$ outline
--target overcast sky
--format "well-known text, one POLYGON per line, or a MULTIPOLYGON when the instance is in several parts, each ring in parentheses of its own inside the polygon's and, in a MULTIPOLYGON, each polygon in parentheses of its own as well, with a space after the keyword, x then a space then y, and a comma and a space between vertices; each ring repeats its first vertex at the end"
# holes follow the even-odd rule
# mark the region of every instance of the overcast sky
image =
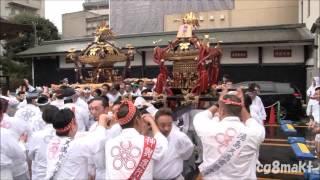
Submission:
POLYGON ((67 13, 73 12, 80 11, 83 9, 82 4, 84 0, 45 0, 45 18, 48 19, 56 25, 60 33, 62 32, 62 14, 67 13))

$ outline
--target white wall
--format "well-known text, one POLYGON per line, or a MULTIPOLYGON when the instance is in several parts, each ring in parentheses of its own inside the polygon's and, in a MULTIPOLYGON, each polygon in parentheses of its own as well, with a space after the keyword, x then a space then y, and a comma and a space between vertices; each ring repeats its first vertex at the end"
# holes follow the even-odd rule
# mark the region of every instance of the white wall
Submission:
POLYGON ((281 46, 278 47, 264 47, 263 50, 263 63, 267 64, 270 63, 304 63, 304 53, 303 46, 281 46), (290 57, 274 57, 274 52, 273 54, 274 49, 280 49, 278 48, 285 49, 291 49, 292 51, 292 56, 290 57))

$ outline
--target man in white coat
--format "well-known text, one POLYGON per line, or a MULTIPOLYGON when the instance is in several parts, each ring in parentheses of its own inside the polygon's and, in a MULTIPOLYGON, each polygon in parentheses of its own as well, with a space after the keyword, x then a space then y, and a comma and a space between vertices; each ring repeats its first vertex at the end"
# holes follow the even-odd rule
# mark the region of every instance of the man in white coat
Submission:
POLYGON ((59 180, 62 179, 75 180, 84 179, 88 179, 89 175, 88 170, 88 159, 95 155, 98 151, 99 152, 103 144, 102 145, 103 140, 104 142, 107 125, 107 119, 105 114, 101 115, 99 119, 99 125, 95 131, 85 136, 79 137, 80 136, 75 137, 77 130, 77 125, 74 113, 69 109, 63 109, 56 113, 54 120, 53 126, 56 130, 57 137, 52 138, 49 143, 47 147, 47 168, 46 179, 55 179, 59 180))
POLYGON ((0 97, 0 103, 2 104, 2 108, 3 118, 1 122, 0 121, 0 126, 3 128, 11 130, 9 132, 11 133, 14 138, 18 140, 23 134, 26 134, 27 136, 31 136, 32 132, 29 122, 28 122, 23 119, 14 117, 10 117, 6 112, 7 112, 8 104, 8 100, 3 97, 0 97))
POLYGON ((173 114, 171 110, 167 108, 160 108, 155 115, 156 122, 162 134, 167 137, 168 143, 168 149, 164 156, 159 160, 155 161, 154 168, 154 179, 174 179, 179 180, 184 179, 181 174, 183 170, 183 161, 189 159, 193 152, 194 146, 192 142, 187 135, 180 131, 173 123, 173 114))
POLYGON ((312 82, 306 93, 306 94, 309 99, 307 106, 307 110, 306 112, 307 116, 311 116, 312 114, 311 109, 313 108, 311 107, 315 102, 316 104, 315 95, 314 97, 315 93, 315 89, 320 86, 320 77, 313 77, 312 82))
POLYGON ((17 110, 14 116, 16 118, 20 120, 20 121, 24 121, 28 123, 30 128, 31 128, 32 132, 38 131, 39 129, 39 125, 37 120, 36 120, 38 116, 41 116, 42 112, 41 114, 40 108, 36 105, 36 101, 38 97, 38 93, 28 93, 27 98, 26 96, 27 105, 17 110))
MULTIPOLYGON (((105 141, 102 141, 102 145, 100 150, 92 157, 89 159, 89 163, 90 175, 96 180, 100 180, 105 179, 106 175, 105 154, 105 146, 106 141, 120 134, 121 130, 121 126, 117 123, 112 126, 112 128, 107 130, 105 136, 105 141)), ((100 97, 95 97, 89 101, 89 109, 91 114, 94 118, 95 119, 95 123, 91 125, 90 130, 89 128, 89 133, 94 133, 96 130, 99 124, 98 122, 99 118, 102 114, 106 114, 110 121, 108 122, 112 123, 114 122, 113 117, 108 107, 109 104, 106 98, 100 97)), ((111 123, 110 125, 107 126, 111 126, 111 123)))
POLYGON ((28 146, 28 157, 32 162, 32 179, 44 179, 46 175, 47 160, 46 155, 47 146, 49 142, 55 135, 55 130, 52 125, 52 123, 54 120, 54 116, 59 110, 56 106, 50 105, 45 105, 43 108, 42 118, 45 123, 46 123, 45 128, 32 134, 31 138, 28 141, 27 148, 28 146))
POLYGON ((79 132, 86 131, 89 127, 89 109, 83 109, 85 108, 74 103, 78 98, 74 89, 68 87, 62 90, 62 94, 64 98, 64 106, 63 104, 62 108, 68 108, 73 111, 74 111, 76 118, 75 118, 77 123, 78 131, 79 132))
POLYGON ((63 108, 64 102, 62 91, 62 89, 57 89, 59 90, 55 90, 54 95, 56 98, 56 99, 50 102, 50 104, 55 106, 60 109, 63 108))
POLYGON ((266 120, 266 113, 265 108, 260 97, 259 98, 258 94, 260 91, 260 87, 258 84, 254 83, 250 84, 249 85, 248 94, 251 98, 252 102, 250 106, 250 112, 251 116, 257 120, 261 125, 263 125, 265 120, 266 120))
POLYGON ((116 116, 119 123, 123 130, 120 135, 106 142, 106 179, 153 179, 154 160, 161 160, 167 149, 168 143, 165 137, 161 133, 151 115, 145 114, 140 117, 140 113, 131 101, 124 101, 120 106, 116 116), (153 137, 148 137, 143 135, 147 128, 147 123, 151 126, 153 137))
MULTIPOLYGON (((28 169, 26 160, 26 156, 25 152, 19 143, 19 139, 18 139, 12 134, 11 130, 0 127, 0 145, 1 149, 0 154, 0 179, 4 179, 9 180, 13 179, 18 180, 28 180, 29 178, 28 173, 28 169)), ((3 101, 0 101, 0 123, 3 119, 3 101)))
POLYGON ((319 86, 315 88, 315 92, 313 96, 313 100, 309 107, 309 104, 307 108, 307 113, 311 118, 309 123, 312 128, 316 126, 316 125, 320 126, 320 86, 319 86))
POLYGON ((203 162, 199 167, 200 172, 204 180, 205 179, 256 179, 256 157, 258 152, 259 146, 262 142, 264 138, 262 129, 258 130, 256 128, 264 128, 261 126, 257 126, 254 119, 250 119, 250 114, 247 112, 240 99, 235 95, 227 94, 225 95, 221 95, 219 102, 219 109, 216 104, 204 111, 197 114, 194 118, 193 124, 196 131, 202 142, 203 148, 203 162), (219 111, 219 117, 212 118, 219 111))

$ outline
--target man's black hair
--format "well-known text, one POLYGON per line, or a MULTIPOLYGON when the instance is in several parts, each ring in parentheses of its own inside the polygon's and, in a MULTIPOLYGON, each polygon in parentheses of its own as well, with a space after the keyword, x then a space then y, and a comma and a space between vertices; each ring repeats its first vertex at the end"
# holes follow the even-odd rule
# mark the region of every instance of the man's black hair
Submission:
POLYGON ((26 94, 25 91, 20 91, 16 94, 20 96, 22 94, 26 94))
POLYGON ((172 117, 172 120, 174 118, 172 110, 169 108, 167 108, 163 107, 165 108, 161 108, 156 112, 155 117, 156 122, 160 116, 166 115, 172 117))
POLYGON ((244 104, 246 109, 250 114, 250 105, 252 104, 252 100, 250 96, 248 94, 244 94, 244 104))
POLYGON ((54 118, 56 114, 59 110, 56 106, 50 105, 45 105, 44 107, 43 105, 42 112, 43 112, 42 115, 43 120, 48 124, 52 124, 54 120, 54 118))
POLYGON ((0 98, 1 109, 0 110, 2 113, 6 113, 6 112, 8 108, 9 103, 6 99, 0 98))
POLYGON ((0 90, 1 90, 1 94, 4 96, 7 96, 7 93, 9 89, 6 87, 1 87, 0 90))
POLYGON ((150 89, 145 89, 141 91, 141 94, 146 93, 152 92, 152 90, 150 89))
POLYGON ((109 85, 105 83, 104 85, 103 83, 101 87, 107 87, 108 89, 109 90, 110 90, 110 86, 109 85))
POLYGON ((248 86, 248 91, 250 92, 254 92, 257 90, 254 88, 258 87, 260 90, 260 86, 256 83, 250 83, 248 86))
POLYGON ((103 107, 105 108, 109 106, 109 103, 108 98, 102 97, 95 97, 88 101, 88 104, 90 104, 94 101, 100 101, 101 102, 103 107))
POLYGON ((141 79, 139 79, 138 81, 137 79, 137 84, 139 84, 141 82, 145 82, 141 79))
POLYGON ((120 89, 120 84, 117 83, 113 85, 113 88, 117 91, 121 90, 120 89))
POLYGON ((95 89, 94 92, 98 95, 96 96, 101 96, 102 92, 100 89, 95 89))
MULTIPOLYGON (((66 127, 72 120, 75 116, 73 112, 69 109, 67 108, 59 110, 57 113, 55 113, 53 124, 52 122, 54 128, 57 129, 66 127)), ((56 132, 57 135, 60 136, 67 136, 69 132, 61 133, 56 132)))

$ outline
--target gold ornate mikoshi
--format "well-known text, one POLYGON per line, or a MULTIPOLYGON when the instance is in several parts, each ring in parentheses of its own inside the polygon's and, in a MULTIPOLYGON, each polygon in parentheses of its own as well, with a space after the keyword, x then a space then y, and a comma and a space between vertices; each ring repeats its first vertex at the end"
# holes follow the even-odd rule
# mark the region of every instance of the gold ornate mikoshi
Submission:
POLYGON ((127 52, 121 52, 120 48, 116 47, 111 40, 114 39, 114 34, 110 29, 105 23, 102 23, 96 30, 94 42, 93 42, 83 51, 82 51, 80 56, 79 57, 80 62, 85 64, 89 64, 93 66, 108 66, 112 65, 117 62, 120 62, 125 61, 128 59, 127 52))
MULTIPOLYGON (((130 61, 133 60, 134 54, 134 48, 132 45, 128 45, 124 50, 120 48, 115 46, 113 39, 114 39, 114 34, 105 22, 102 22, 98 27, 95 33, 94 41, 89 44, 85 49, 81 50, 80 54, 78 56, 74 48, 70 49, 67 58, 75 62, 76 68, 74 72, 81 73, 81 65, 85 65, 87 64, 93 66, 93 71, 89 72, 88 73, 90 77, 87 77, 86 80, 90 82, 97 82, 104 76, 109 76, 103 78, 106 79, 101 81, 109 81, 118 80, 119 78, 113 76, 118 76, 113 69, 114 63, 126 61, 126 65, 130 67, 130 61)), ((80 80, 83 74, 79 74, 80 78, 80 80)), ((85 78, 81 79, 85 80, 85 78)))

